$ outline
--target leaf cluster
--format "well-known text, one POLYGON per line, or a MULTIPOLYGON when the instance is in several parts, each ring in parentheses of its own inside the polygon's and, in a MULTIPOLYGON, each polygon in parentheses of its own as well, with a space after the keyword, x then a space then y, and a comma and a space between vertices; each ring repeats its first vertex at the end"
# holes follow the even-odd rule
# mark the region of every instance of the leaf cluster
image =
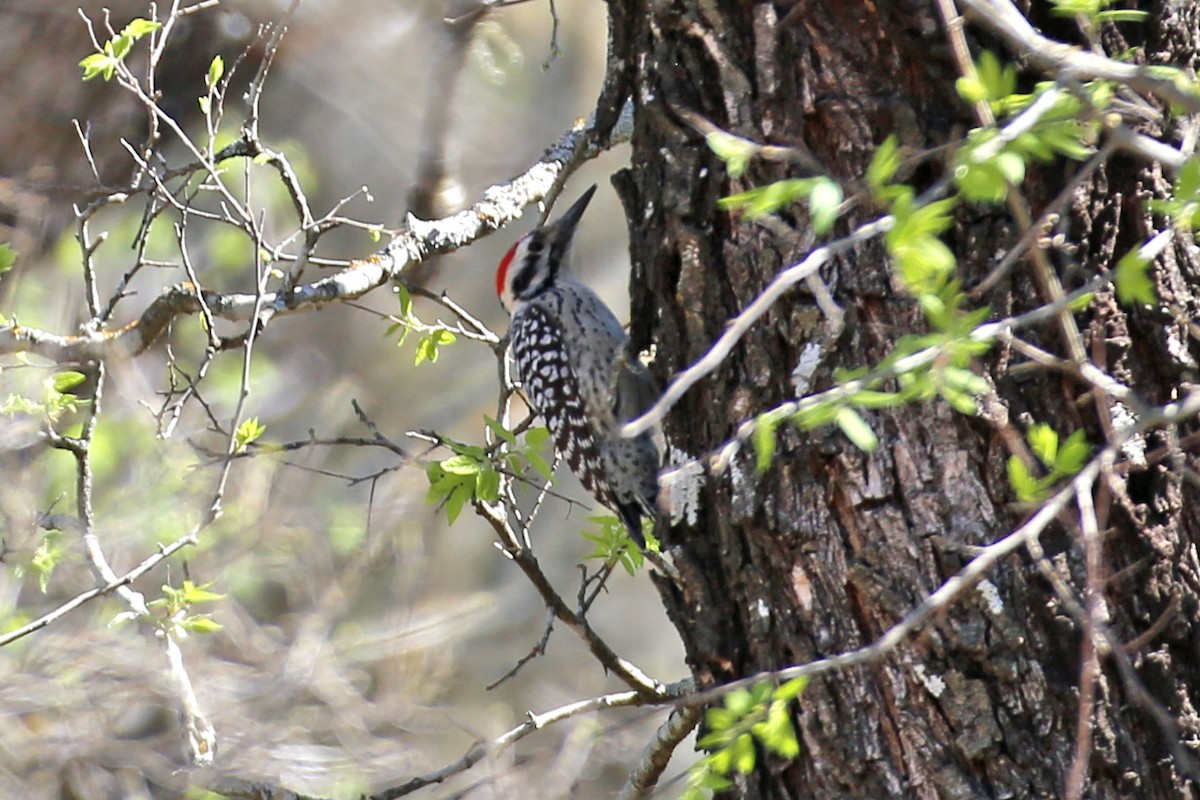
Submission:
POLYGON ((444 505, 449 523, 454 524, 467 502, 496 502, 500 496, 502 472, 515 475, 524 475, 531 469, 548 481, 552 473, 550 466, 543 455, 549 444, 549 431, 544 427, 533 427, 524 432, 523 440, 492 418, 484 416, 487 427, 505 446, 501 448, 489 448, 479 445, 471 445, 444 438, 443 442, 454 453, 450 457, 428 463, 425 468, 427 478, 430 484, 426 494, 426 503, 444 505))
MULTIPOLYGON (((595 545, 593 550, 585 557, 590 560, 600 560, 607 566, 620 565, 631 577, 644 566, 645 558, 643 551, 634 544, 623 523, 615 515, 594 515, 588 517, 588 521, 598 525, 598 531, 583 531, 583 536, 595 545)), ((642 533, 647 549, 653 552, 661 552, 659 542, 653 534, 653 520, 643 519, 642 533)))
POLYGON ((414 313, 411 293, 402 285, 398 285, 396 289, 400 306, 400 313, 396 321, 386 329, 385 336, 390 336, 399 330, 400 335, 397 341, 397 347, 403 346, 409 335, 414 332, 421 334, 418 340, 415 356, 415 366, 420 366, 423 362, 436 363, 440 353, 440 348, 457 342, 457 336, 450 328, 439 323, 431 325, 423 322, 414 313))
POLYGON ((44 595, 47 591, 49 581, 55 568, 64 560, 69 552, 62 542, 62 531, 54 530, 48 530, 28 562, 15 565, 14 572, 19 579, 29 573, 36 577, 39 589, 44 595))
MULTIPOLYGON (((160 629, 181 640, 187 638, 189 633, 212 633, 220 630, 224 627, 207 613, 191 613, 194 606, 215 602, 224 599, 226 595, 208 591, 214 582, 198 585, 190 580, 184 580, 179 589, 165 583, 162 587, 163 596, 146 604, 153 615, 152 622, 160 629)), ((135 612, 127 611, 116 615, 110 624, 114 625, 139 618, 135 612)))
POLYGON ((758 683, 751 689, 737 689, 724 696, 723 705, 707 709, 705 715, 705 734, 697 741, 697 746, 709 752, 690 768, 687 787, 680 800, 703 800, 706 791, 724 791, 733 787, 732 773, 747 775, 755 771, 761 749, 787 759, 795 758, 801 752, 791 717, 790 705, 808 686, 808 677, 798 677, 777 687, 766 681, 758 683))
MULTIPOLYGON (((52 375, 43 381, 44 393, 40 401, 11 392, 0 405, 0 414, 10 416, 25 414, 41 418, 50 423, 56 423, 64 414, 77 412, 80 406, 89 402, 87 399, 78 397, 72 390, 86 382, 86 376, 82 373, 72 370, 63 370, 52 375)), ((22 353, 16 357, 28 365, 28 361, 22 353)))
POLYGON ((1036 477, 1022 458, 1016 455, 1010 456, 1007 465, 1009 481, 1020 502, 1040 502, 1048 497, 1053 486, 1062 479, 1078 474, 1085 464, 1091 452, 1091 446, 1087 443, 1085 430, 1081 429, 1075 431, 1060 445, 1059 435, 1048 424, 1036 424, 1029 429, 1026 437, 1031 450, 1046 472, 1042 477, 1036 477))
POLYGON ((122 63, 136 42, 152 32, 162 27, 161 23, 139 18, 135 18, 118 33, 102 45, 101 50, 86 57, 78 63, 84 69, 83 80, 88 81, 100 76, 106 81, 110 80, 116 70, 122 63))

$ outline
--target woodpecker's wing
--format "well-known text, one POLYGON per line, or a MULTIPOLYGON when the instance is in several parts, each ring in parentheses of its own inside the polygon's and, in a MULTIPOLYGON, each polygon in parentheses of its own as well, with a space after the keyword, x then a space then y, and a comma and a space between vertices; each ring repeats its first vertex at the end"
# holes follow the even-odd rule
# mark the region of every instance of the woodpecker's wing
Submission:
POLYGON ((622 350, 618 355, 618 363, 614 371, 615 384, 613 393, 614 401, 613 412, 618 424, 622 425, 646 413, 658 399, 658 391, 653 377, 643 364, 630 356, 622 350))
MULTIPOLYGON (((640 548, 645 549, 646 544, 641 529, 641 517, 655 521, 657 514, 659 452, 649 431, 645 432, 632 439, 618 439, 610 444, 610 460, 614 461, 612 470, 626 476, 619 487, 613 490, 614 501, 631 537, 640 548)), ((650 373, 641 362, 633 359, 622 349, 614 366, 613 411, 617 428, 649 410, 658 398, 657 386, 650 373)))
POLYGON ((572 473, 578 476, 588 491, 603 502, 607 495, 607 487, 604 480, 604 466, 594 434, 592 422, 584 403, 576 374, 567 354, 571 343, 566 341, 561 324, 538 304, 528 304, 513 317, 510 329, 510 340, 515 363, 528 402, 545 421, 553 436, 558 453, 565 459, 572 473))

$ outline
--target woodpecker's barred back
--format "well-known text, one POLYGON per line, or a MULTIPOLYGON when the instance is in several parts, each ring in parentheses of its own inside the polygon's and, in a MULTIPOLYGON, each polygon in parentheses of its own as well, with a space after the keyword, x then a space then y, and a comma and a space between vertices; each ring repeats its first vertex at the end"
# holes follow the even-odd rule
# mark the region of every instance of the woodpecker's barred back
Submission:
POLYGON ((569 262, 572 239, 580 219, 595 190, 594 185, 556 221, 519 239, 501 260, 496 277, 496 291, 512 318, 509 336, 518 378, 532 408, 544 419, 553 436, 558 451, 587 490, 602 503, 619 513, 632 538, 642 547, 641 517, 654 518, 658 487, 659 453, 650 433, 622 439, 619 428, 649 407, 656 395, 647 370, 627 353, 628 338, 615 316, 601 299, 573 275, 569 262))

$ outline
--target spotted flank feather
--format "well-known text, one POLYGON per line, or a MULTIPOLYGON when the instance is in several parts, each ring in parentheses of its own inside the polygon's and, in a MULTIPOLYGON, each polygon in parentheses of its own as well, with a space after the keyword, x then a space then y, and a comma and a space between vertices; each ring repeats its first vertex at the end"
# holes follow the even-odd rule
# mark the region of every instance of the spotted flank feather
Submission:
POLYGON ((604 479, 604 466, 575 374, 568 357, 569 344, 564 341, 562 326, 539 305, 526 305, 514 316, 510 333, 517 373, 529 403, 545 421, 552 434, 558 453, 590 493, 603 501, 608 498, 608 488, 604 479))

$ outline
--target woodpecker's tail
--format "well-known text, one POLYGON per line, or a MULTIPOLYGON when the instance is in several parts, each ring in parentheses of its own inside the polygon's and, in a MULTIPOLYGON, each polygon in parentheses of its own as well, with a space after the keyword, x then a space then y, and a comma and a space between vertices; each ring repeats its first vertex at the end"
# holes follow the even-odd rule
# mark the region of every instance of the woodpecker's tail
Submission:
POLYGON ((637 544, 640 549, 645 550, 646 542, 642 532, 642 519, 644 515, 649 516, 638 502, 627 502, 623 503, 617 502, 616 508, 627 530, 629 537, 637 544))
POLYGON ((642 550, 646 551, 646 541, 642 531, 642 519, 649 519, 653 525, 656 520, 656 511, 651 503, 645 498, 640 497, 633 501, 624 502, 614 501, 614 505, 627 530, 630 537, 642 550))

